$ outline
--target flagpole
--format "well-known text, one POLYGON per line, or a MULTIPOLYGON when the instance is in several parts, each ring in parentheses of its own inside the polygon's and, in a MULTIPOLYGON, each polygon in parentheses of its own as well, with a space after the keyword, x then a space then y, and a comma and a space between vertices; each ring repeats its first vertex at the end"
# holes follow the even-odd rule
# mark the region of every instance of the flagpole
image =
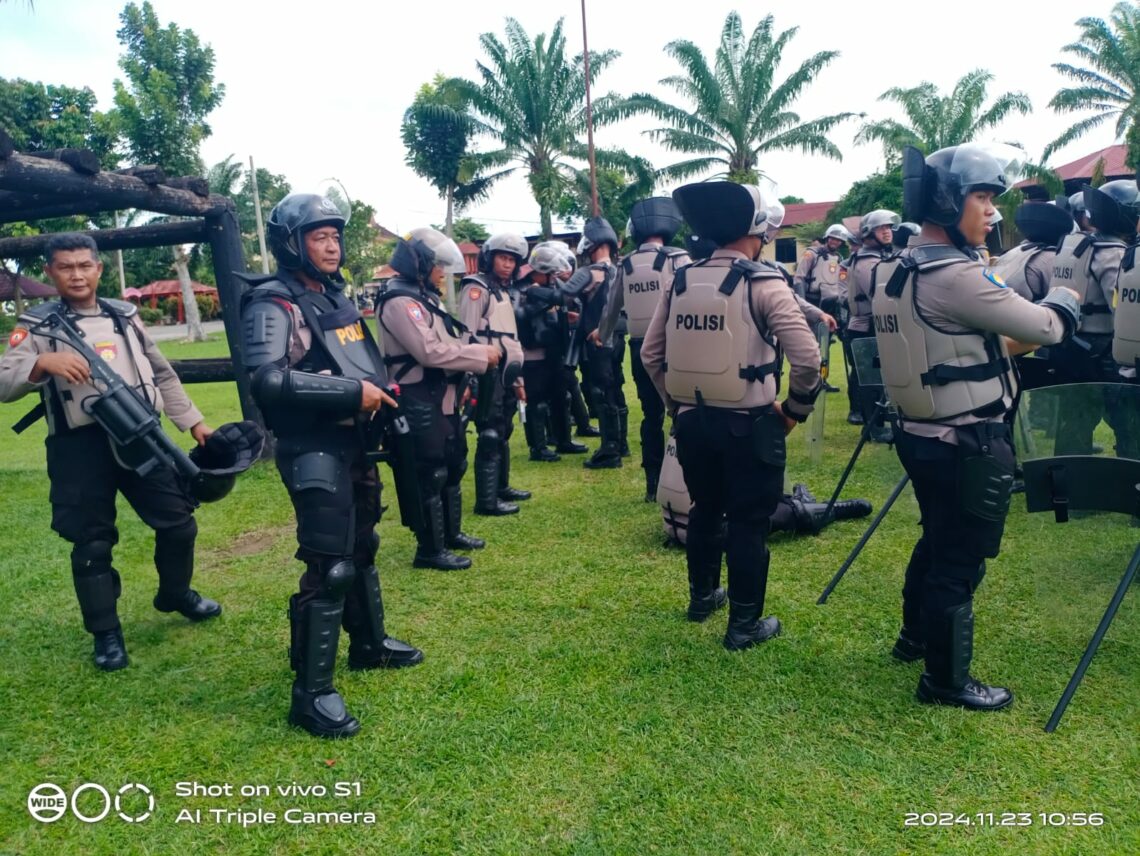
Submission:
POLYGON ((585 0, 581 0, 585 86, 587 128, 588 140, 588 154, 590 177, 592 216, 599 216, 599 208, 596 175, 595 152, 593 134, 592 107, 590 85, 590 74, 589 55, 587 39, 586 12, 585 0))

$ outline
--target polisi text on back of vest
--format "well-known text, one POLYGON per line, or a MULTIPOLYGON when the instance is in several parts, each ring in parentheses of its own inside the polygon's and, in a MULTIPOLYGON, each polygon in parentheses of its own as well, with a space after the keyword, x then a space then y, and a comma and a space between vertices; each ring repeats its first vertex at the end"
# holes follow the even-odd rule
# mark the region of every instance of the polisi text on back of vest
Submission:
POLYGON ((683 329, 693 331, 717 331, 725 329, 725 315, 709 314, 679 313, 676 317, 675 329, 683 329))
POLYGON ((897 333, 899 330, 899 323, 896 314, 879 315, 877 313, 874 317, 874 324, 877 333, 897 333))

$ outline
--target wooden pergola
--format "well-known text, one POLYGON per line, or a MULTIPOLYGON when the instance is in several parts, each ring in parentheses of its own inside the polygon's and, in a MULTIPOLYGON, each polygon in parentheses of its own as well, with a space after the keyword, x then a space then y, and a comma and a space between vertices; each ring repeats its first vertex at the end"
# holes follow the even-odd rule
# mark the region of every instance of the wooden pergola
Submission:
MULTIPOLYGON (((248 374, 242 369, 239 306, 245 284, 236 274, 246 272, 240 233, 232 200, 210 192, 204 177, 167 177, 159 166, 143 166, 110 172, 102 170, 96 153, 78 148, 28 153, 16 152, 11 138, 0 128, 0 223, 79 215, 89 216, 133 208, 186 219, 147 225, 87 231, 102 252, 207 242, 210 247, 230 355, 230 360, 182 360, 173 364, 184 383, 236 380, 243 418, 263 421, 250 393, 248 374)), ((49 235, 0 239, 0 258, 17 260, 42 257, 49 235)))

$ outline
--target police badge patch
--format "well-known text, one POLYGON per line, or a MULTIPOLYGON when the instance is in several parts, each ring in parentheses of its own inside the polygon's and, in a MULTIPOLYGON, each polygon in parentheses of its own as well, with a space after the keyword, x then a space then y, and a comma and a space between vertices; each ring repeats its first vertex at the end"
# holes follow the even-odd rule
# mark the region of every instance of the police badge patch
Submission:
POLYGON ((12 332, 9 339, 9 347, 16 347, 27 337, 28 333, 27 329, 20 327, 15 327, 12 332))
POLYGON ((479 300, 482 296, 482 291, 478 286, 474 286, 469 289, 469 299, 474 301, 479 300))
POLYGON ((1005 282, 1000 275, 997 274, 987 267, 983 271, 983 276, 993 284, 1001 288, 1006 288, 1007 286, 1005 282))
POLYGON ((409 303, 407 306, 407 311, 410 316, 416 323, 423 324, 424 320, 423 312, 420 306, 415 303, 409 303))

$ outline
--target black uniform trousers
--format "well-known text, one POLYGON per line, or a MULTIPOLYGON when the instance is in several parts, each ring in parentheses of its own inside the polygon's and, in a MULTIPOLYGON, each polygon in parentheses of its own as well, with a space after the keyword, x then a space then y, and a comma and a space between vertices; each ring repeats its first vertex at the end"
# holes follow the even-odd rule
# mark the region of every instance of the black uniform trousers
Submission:
MULTIPOLYGON (((362 436, 355 426, 330 425, 303 435, 277 436, 276 464, 294 507, 297 521, 298 549, 294 555, 308 566, 299 581, 297 611, 321 595, 327 570, 336 561, 351 560, 356 568, 365 568, 373 564, 380 543, 375 528, 381 517, 381 485, 376 464, 368 461, 362 436)), ((361 586, 354 584, 346 599, 346 615, 363 605, 353 603, 364 595, 361 586)))
MULTIPOLYGON (((922 534, 914 548, 906 571, 903 592, 903 625, 918 630, 940 620, 950 608, 971 602, 973 594, 985 574, 985 559, 997 557, 1006 520, 986 520, 969 510, 962 474, 963 459, 981 452, 975 441, 962 432, 958 446, 937 439, 917 436, 904 430, 895 432, 897 453, 911 481, 920 509, 922 534)), ((985 423, 1003 436, 988 438, 988 451, 1008 473, 1013 474, 1015 458, 1005 423, 985 423)), ((947 644, 947 640, 933 635, 927 641, 929 651, 947 644)))
POLYGON ((727 567, 729 598, 736 603, 762 605, 770 556, 766 544, 770 518, 782 495, 784 466, 782 425, 768 425, 767 436, 772 437, 771 429, 779 432, 779 440, 763 448, 757 438, 756 421, 780 419, 773 411, 757 415, 709 407, 691 409, 678 415, 675 421, 678 456, 688 491, 694 504, 690 513, 686 552, 691 579, 702 577, 702 569, 715 569, 718 578, 722 546, 727 567), (720 540, 721 518, 727 521, 726 538, 720 540))
POLYGON ((550 406, 560 385, 559 375, 561 368, 561 362, 557 359, 548 356, 542 360, 528 359, 523 363, 523 375, 527 398, 528 409, 543 405, 550 406))
POLYGON ((640 428, 642 467, 655 476, 660 473, 665 451, 664 422, 664 403, 644 368, 639 355, 643 339, 630 338, 629 343, 631 370, 641 405, 643 416, 640 428))

